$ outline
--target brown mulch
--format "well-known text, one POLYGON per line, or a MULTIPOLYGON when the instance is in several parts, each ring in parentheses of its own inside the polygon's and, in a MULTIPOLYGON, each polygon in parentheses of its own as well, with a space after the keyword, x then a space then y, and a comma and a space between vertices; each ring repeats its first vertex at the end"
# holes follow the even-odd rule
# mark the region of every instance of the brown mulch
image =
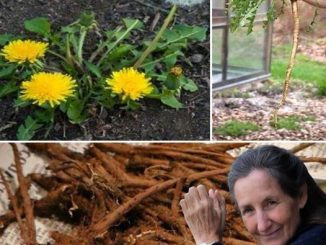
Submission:
POLYGON ((312 118, 315 120, 299 121, 300 129, 296 130, 278 129, 273 128, 270 124, 270 118, 274 109, 278 102, 280 97, 279 93, 275 95, 266 95, 258 90, 254 90, 247 93, 249 98, 222 98, 214 99, 212 108, 213 118, 213 128, 215 128, 230 120, 248 121, 256 124, 261 127, 260 131, 252 132, 244 136, 234 137, 228 136, 214 135, 214 140, 310 140, 314 141, 321 140, 325 140, 326 136, 326 98, 321 98, 313 97, 309 92, 302 89, 298 89, 289 93, 286 105, 279 111, 279 117, 296 115, 302 118, 312 118))

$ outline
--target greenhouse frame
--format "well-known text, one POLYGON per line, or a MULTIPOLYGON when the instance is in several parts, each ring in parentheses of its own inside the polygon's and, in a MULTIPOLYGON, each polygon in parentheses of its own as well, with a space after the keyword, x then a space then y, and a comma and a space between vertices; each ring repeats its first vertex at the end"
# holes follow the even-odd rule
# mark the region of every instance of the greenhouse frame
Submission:
POLYGON ((264 29, 263 25, 267 15, 267 11, 271 3, 270 0, 265 1, 257 12, 256 18, 254 24, 253 32, 248 35, 247 28, 241 28, 232 33, 229 29, 230 18, 233 14, 226 10, 229 0, 212 0, 212 83, 213 91, 219 90, 247 83, 265 80, 270 76, 271 58, 272 36, 272 24, 268 24, 264 29))

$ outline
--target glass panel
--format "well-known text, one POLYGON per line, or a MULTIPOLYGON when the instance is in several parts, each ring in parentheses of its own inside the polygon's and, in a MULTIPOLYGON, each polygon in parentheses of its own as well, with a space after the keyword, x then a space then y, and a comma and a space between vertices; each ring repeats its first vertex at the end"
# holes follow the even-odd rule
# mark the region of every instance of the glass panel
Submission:
POLYGON ((222 26, 220 25, 226 25, 227 20, 226 17, 226 12, 224 8, 225 6, 225 1, 223 0, 213 0, 212 5, 213 24, 213 25, 217 26, 216 25, 222 26))
POLYGON ((259 9, 255 23, 253 32, 249 35, 247 35, 247 28, 238 29, 235 33, 229 32, 226 39, 228 43, 224 47, 227 50, 223 50, 223 43, 224 31, 227 26, 227 21, 224 8, 222 9, 224 5, 229 0, 212 0, 213 12, 212 46, 212 82, 216 83, 216 87, 228 86, 230 83, 235 84, 255 79, 256 76, 268 75, 268 70, 266 67, 266 57, 267 53, 266 46, 267 34, 266 30, 262 28, 262 22, 260 21, 266 19, 266 11, 269 5, 269 0, 264 2, 259 9), (227 60, 224 65, 224 54, 228 55, 226 58, 227 60), (223 76, 224 80, 222 80, 222 74, 226 74, 226 77, 223 76))
POLYGON ((257 11, 257 13, 255 21, 262 21, 266 20, 266 14, 268 9, 269 3, 268 5, 268 1, 264 1, 264 4, 263 2, 257 11))
POLYGON ((229 38, 228 68, 228 79, 239 77, 244 75, 248 75, 255 72, 264 70, 264 51, 265 31, 261 25, 256 25, 253 32, 249 35, 246 34, 247 28, 239 29, 234 33, 230 33, 229 38))
POLYGON ((268 6, 268 1, 265 1, 265 2, 261 4, 261 5, 257 11, 258 14, 265 13, 267 12, 268 6))
POLYGON ((215 82, 217 82, 221 81, 222 77, 221 73, 222 71, 222 67, 221 63, 222 57, 222 37, 223 29, 213 29, 212 32, 212 61, 213 65, 212 73, 213 79, 211 79, 215 82))
POLYGON ((212 3, 212 8, 215 9, 224 9, 225 3, 225 1, 223 0, 213 0, 212 3))

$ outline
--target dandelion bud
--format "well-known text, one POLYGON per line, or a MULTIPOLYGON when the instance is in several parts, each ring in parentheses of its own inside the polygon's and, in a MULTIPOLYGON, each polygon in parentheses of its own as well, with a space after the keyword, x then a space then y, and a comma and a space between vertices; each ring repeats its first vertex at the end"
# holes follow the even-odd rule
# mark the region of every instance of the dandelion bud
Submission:
POLYGON ((170 69, 170 73, 174 75, 174 76, 178 76, 177 77, 182 75, 183 71, 182 67, 178 66, 175 66, 170 69))

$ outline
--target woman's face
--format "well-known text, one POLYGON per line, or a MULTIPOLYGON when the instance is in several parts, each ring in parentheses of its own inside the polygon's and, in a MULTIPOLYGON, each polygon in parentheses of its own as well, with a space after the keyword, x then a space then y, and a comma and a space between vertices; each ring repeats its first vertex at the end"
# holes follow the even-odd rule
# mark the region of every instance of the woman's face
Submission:
POLYGON ((300 223, 300 216, 299 212, 300 208, 303 208, 306 202, 306 190, 299 198, 294 199, 283 192, 276 179, 263 170, 254 170, 247 176, 239 179, 235 182, 234 191, 235 198, 237 203, 244 223, 249 232, 253 235, 259 244, 277 245, 286 244, 294 235, 300 223))

